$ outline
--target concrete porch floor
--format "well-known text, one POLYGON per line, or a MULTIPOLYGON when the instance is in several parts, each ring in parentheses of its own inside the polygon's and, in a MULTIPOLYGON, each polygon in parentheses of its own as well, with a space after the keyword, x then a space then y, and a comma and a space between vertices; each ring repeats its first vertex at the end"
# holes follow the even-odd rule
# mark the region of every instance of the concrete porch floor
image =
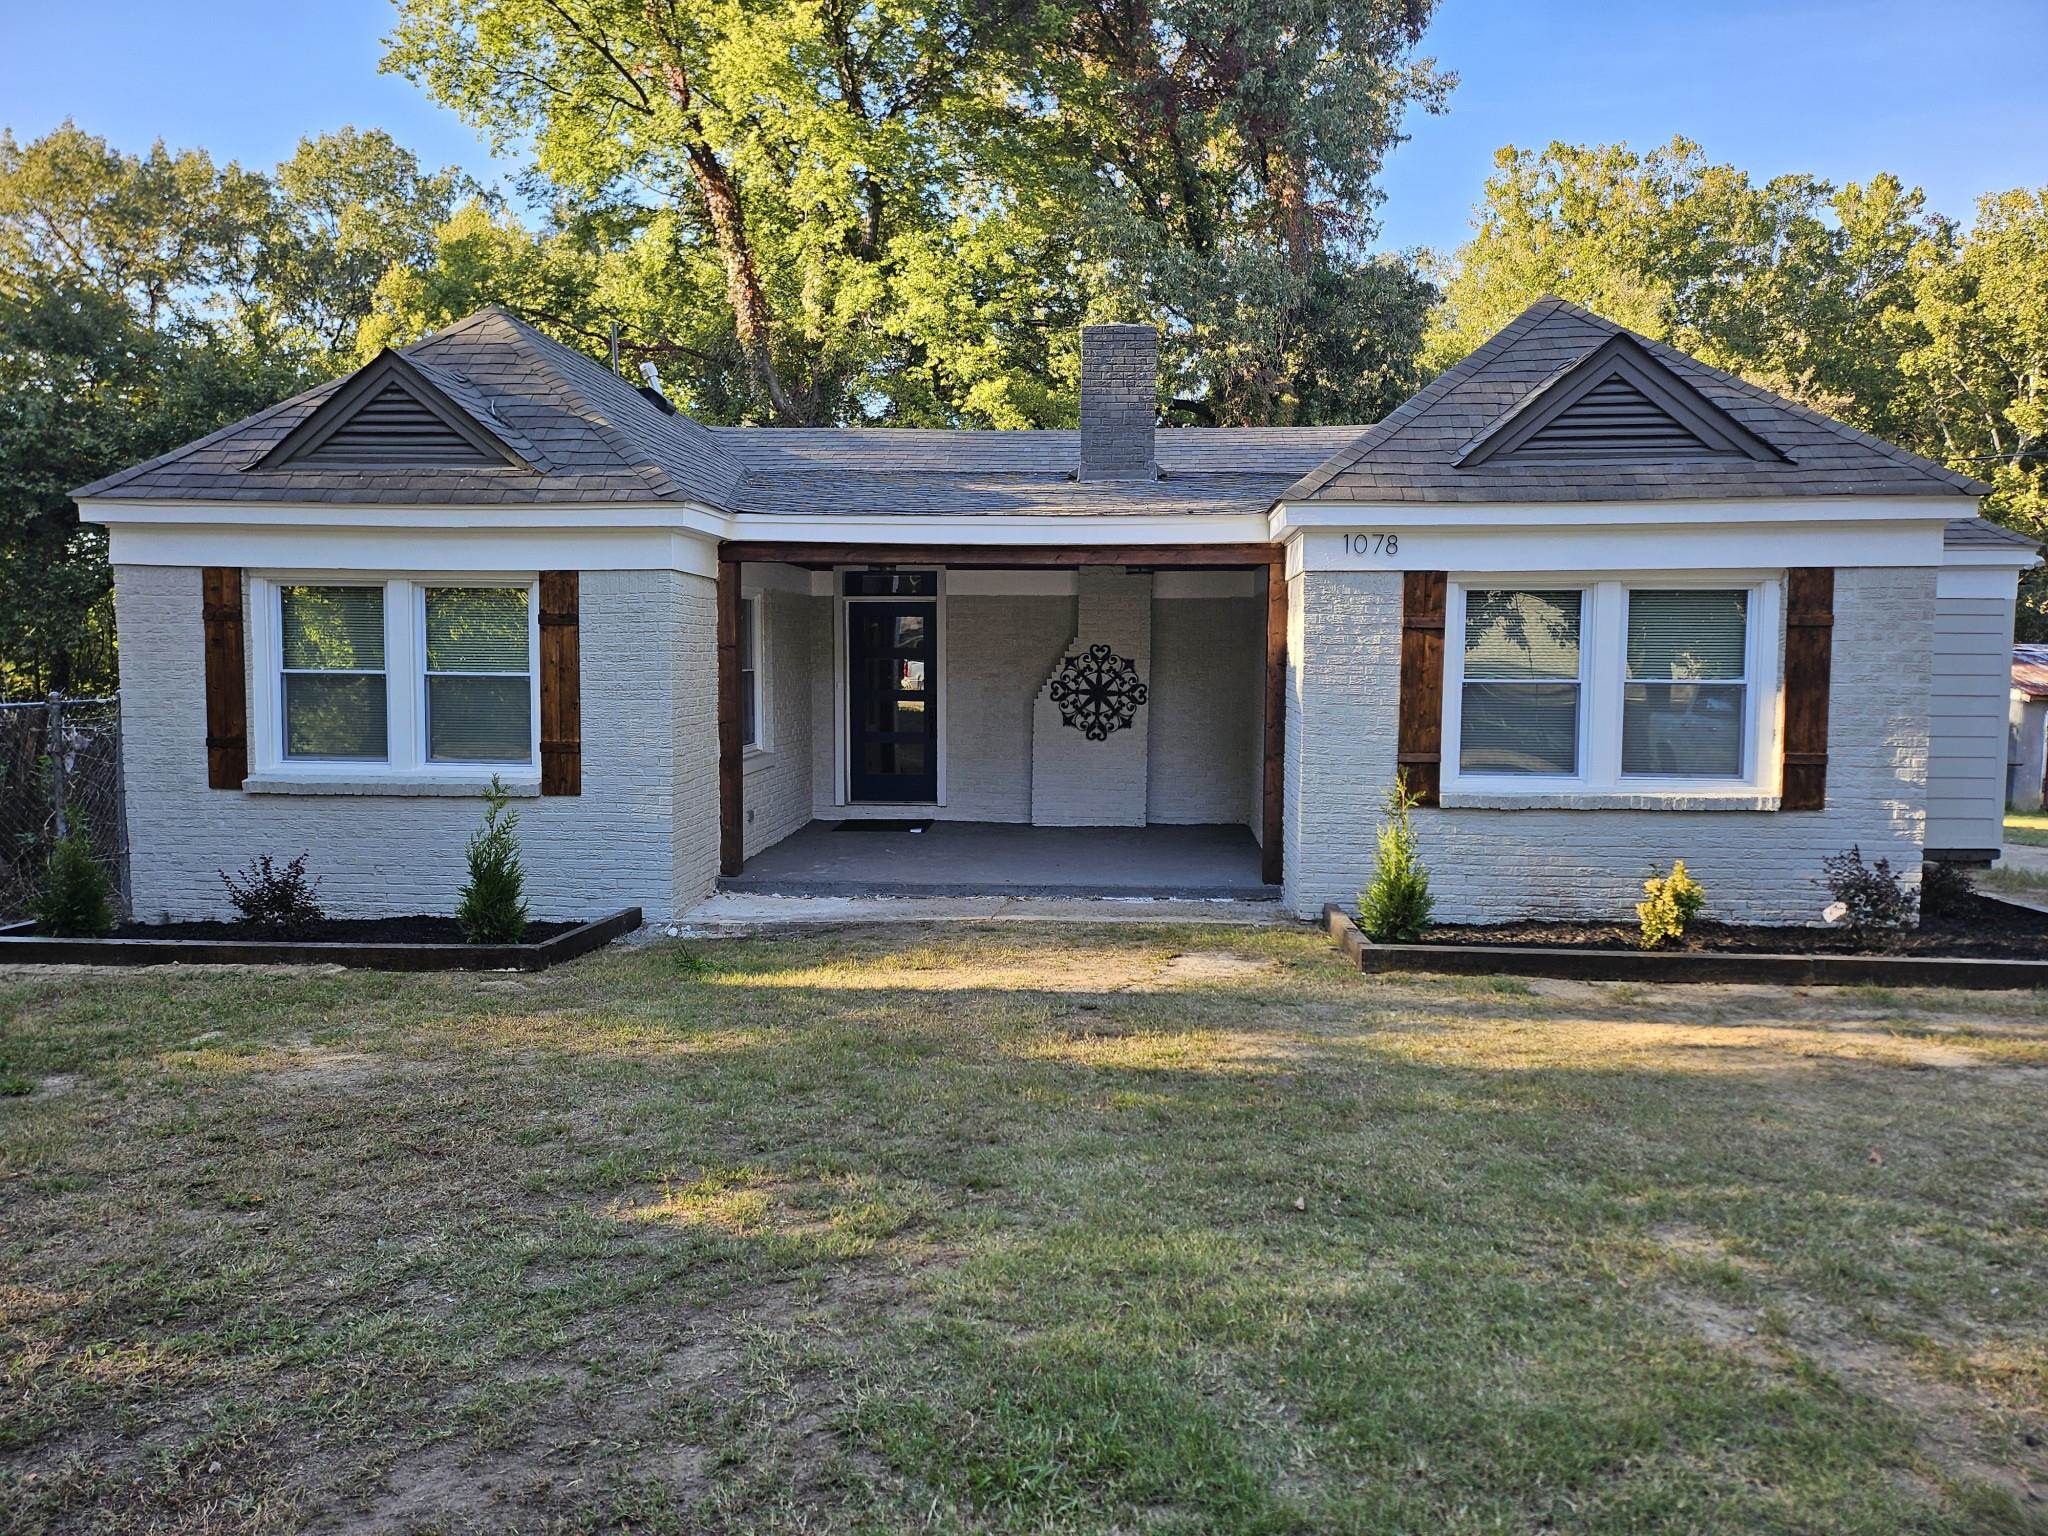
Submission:
POLYGON ((1262 883, 1258 843, 1242 826, 1046 827, 991 823, 934 821, 927 829, 838 831, 838 823, 816 821, 748 860, 741 874, 719 880, 720 890, 765 895, 935 897, 986 896, 1073 897, 1112 896, 1191 900, 1278 900, 1279 888, 1262 883))

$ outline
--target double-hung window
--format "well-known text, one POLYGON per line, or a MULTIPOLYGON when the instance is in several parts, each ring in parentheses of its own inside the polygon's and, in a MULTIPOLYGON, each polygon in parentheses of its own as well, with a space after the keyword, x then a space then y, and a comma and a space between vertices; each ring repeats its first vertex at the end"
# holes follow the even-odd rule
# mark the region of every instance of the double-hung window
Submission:
POLYGON ((760 598, 742 598, 740 603, 738 644, 739 652, 741 742, 744 747, 757 747, 760 743, 760 703, 756 629, 760 602, 760 598))
POLYGON ((1465 775, 1573 775, 1579 770, 1580 743, 1583 592, 1573 590, 1474 588, 1465 593, 1459 771, 1465 775))
POLYGON ((1743 775, 1748 693, 1748 591, 1741 589, 1629 589, 1628 594, 1620 771, 1626 776, 1735 779, 1743 775))
POLYGON ((1775 722, 1775 653, 1759 638, 1775 632, 1781 602, 1776 579, 1688 578, 1599 577, 1572 586, 1541 580, 1453 579, 1450 593, 1443 741, 1445 791, 1508 799, 1562 793, 1639 798, 1664 793, 1758 801, 1772 790, 1761 769, 1775 722))
POLYGON ((537 773, 536 598, 531 580, 348 577, 333 579, 252 576, 255 656, 269 683, 256 688, 252 738, 257 777, 271 771, 286 779, 409 773, 444 780, 497 771, 516 781, 525 767, 537 773))
POLYGON ((292 585, 279 588, 280 682, 280 756, 289 760, 370 762, 388 759, 388 713, 385 632, 385 589, 380 585, 292 585))
POLYGON ((523 586, 427 587, 424 592, 426 757, 429 762, 505 763, 530 761, 532 749, 531 676, 529 636, 530 592, 523 586))

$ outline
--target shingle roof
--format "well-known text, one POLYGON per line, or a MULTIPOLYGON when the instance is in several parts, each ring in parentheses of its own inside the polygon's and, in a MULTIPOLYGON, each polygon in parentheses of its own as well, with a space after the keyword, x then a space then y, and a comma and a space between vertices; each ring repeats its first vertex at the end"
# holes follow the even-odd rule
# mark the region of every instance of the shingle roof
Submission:
POLYGON ((77 496, 135 500, 458 505, 691 501, 743 514, 1075 515, 1262 513, 1280 499, 1459 502, 1826 495, 1982 495, 1987 487, 1639 337, 1655 360, 1782 455, 1784 463, 1733 455, 1665 461, 1520 463, 1513 454, 1460 469, 1455 461, 1474 438, 1601 345, 1632 334, 1562 300, 1544 299, 1375 427, 1164 429, 1156 435, 1157 480, 1078 482, 1079 434, 1069 431, 705 428, 652 402, 607 369, 494 305, 400 351, 402 356, 532 467, 252 467, 347 382, 337 379, 179 449, 86 486, 77 496))
POLYGON ((184 447, 84 487, 77 495, 142 500, 436 504, 567 503, 667 499, 726 504, 740 475, 740 465, 703 427, 682 416, 665 413, 602 365, 552 340, 495 305, 401 350, 405 358, 536 467, 419 468, 249 467, 347 382, 336 379, 184 447))
POLYGON ((1642 337, 1563 300, 1547 297, 1534 304, 1486 343, 1285 493, 1288 501, 1435 502, 1467 503, 1867 495, 1982 496, 1989 487, 1642 337), (1460 466, 1457 461, 1476 438, 1537 390, 1617 336, 1628 336, 1684 383, 1785 457, 1783 462, 1734 455, 1649 460, 1517 462, 1510 458, 1460 466))
POLYGON ((746 465, 733 505, 738 512, 784 514, 1075 515, 1264 513, 1294 477, 1322 462, 1362 430, 1350 427, 1164 429, 1154 439, 1160 478, 1148 481, 1076 481, 1080 436, 1072 430, 1007 431, 715 428, 712 435, 746 465))
POLYGON ((1945 527, 1944 543, 1946 548, 1996 548, 2023 547, 2038 551, 2041 546, 2033 539, 1980 517, 1952 520, 1945 527))
POLYGON ((2048 645, 2034 644, 2018 644, 2013 647, 2013 658, 2011 668, 2011 686, 2035 698, 2048 697, 2048 645))

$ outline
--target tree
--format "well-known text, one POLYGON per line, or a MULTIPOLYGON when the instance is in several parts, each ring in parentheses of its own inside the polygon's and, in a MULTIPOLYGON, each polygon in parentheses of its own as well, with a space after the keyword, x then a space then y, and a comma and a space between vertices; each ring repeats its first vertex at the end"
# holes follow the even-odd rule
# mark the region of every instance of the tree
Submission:
POLYGON ((1915 303, 1910 255, 1919 245, 1946 238, 1946 222, 1925 213, 1923 194, 1886 175, 1840 188, 1808 176, 1782 176, 1758 185, 1736 167, 1710 163, 1697 144, 1680 138, 1644 154, 1621 145, 1575 146, 1554 143, 1540 153, 1504 147, 1475 214, 1475 235, 1456 255, 1425 344, 1425 363, 1434 371, 1455 362, 1545 292, 1556 294, 1744 377, 1884 435, 1902 432, 1899 317, 1915 303))
POLYGON ((422 269, 433 256, 437 234, 460 206, 482 196, 476 182, 454 167, 424 172, 416 156, 382 131, 349 128, 301 141, 295 154, 277 167, 271 190, 271 211, 253 267, 267 323, 280 343, 307 357, 348 356, 354 349, 357 329, 371 311, 374 295, 390 271, 422 269))
MULTIPOLYGON (((2048 538, 2048 187, 1986 196, 1979 201, 1975 224, 1959 241, 1929 239, 1913 251, 1914 304, 1909 328, 1916 343, 1902 353, 1921 450, 1988 481, 1995 489, 1985 509, 2001 522, 2038 538, 2048 538)), ((2048 581, 2033 572, 2023 582, 2021 639, 2048 639, 2048 581)))
POLYGON ((1044 425, 1072 415, 1072 325, 1086 317, 1155 318, 1167 324, 1175 391, 1193 420, 1296 420, 1366 394, 1403 366, 1361 328, 1330 344, 1308 324, 1405 309, 1390 334, 1413 333, 1428 289, 1365 255, 1377 171, 1409 104, 1437 105, 1450 82, 1412 54, 1431 9, 1428 0, 1284 0, 1248 9, 1236 0, 1052 0, 1032 7, 909 0, 854 6, 839 0, 404 0, 387 60, 507 148, 531 146, 536 173, 580 205, 577 219, 640 221, 605 244, 609 273, 634 272, 662 287, 645 312, 677 323, 667 338, 700 373, 684 393, 725 418, 807 423, 854 419, 1044 425))

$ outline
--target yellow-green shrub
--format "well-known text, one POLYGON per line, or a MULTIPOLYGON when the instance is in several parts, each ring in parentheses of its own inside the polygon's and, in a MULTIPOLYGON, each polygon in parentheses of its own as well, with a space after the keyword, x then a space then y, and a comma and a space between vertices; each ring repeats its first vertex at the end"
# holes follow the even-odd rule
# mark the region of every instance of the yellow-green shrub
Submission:
POLYGON ((1647 899, 1636 907, 1640 923, 1642 948, 1653 948, 1666 941, 1678 939, 1705 904, 1705 891, 1687 872, 1682 860, 1675 860, 1669 876, 1653 876, 1643 883, 1647 899))

